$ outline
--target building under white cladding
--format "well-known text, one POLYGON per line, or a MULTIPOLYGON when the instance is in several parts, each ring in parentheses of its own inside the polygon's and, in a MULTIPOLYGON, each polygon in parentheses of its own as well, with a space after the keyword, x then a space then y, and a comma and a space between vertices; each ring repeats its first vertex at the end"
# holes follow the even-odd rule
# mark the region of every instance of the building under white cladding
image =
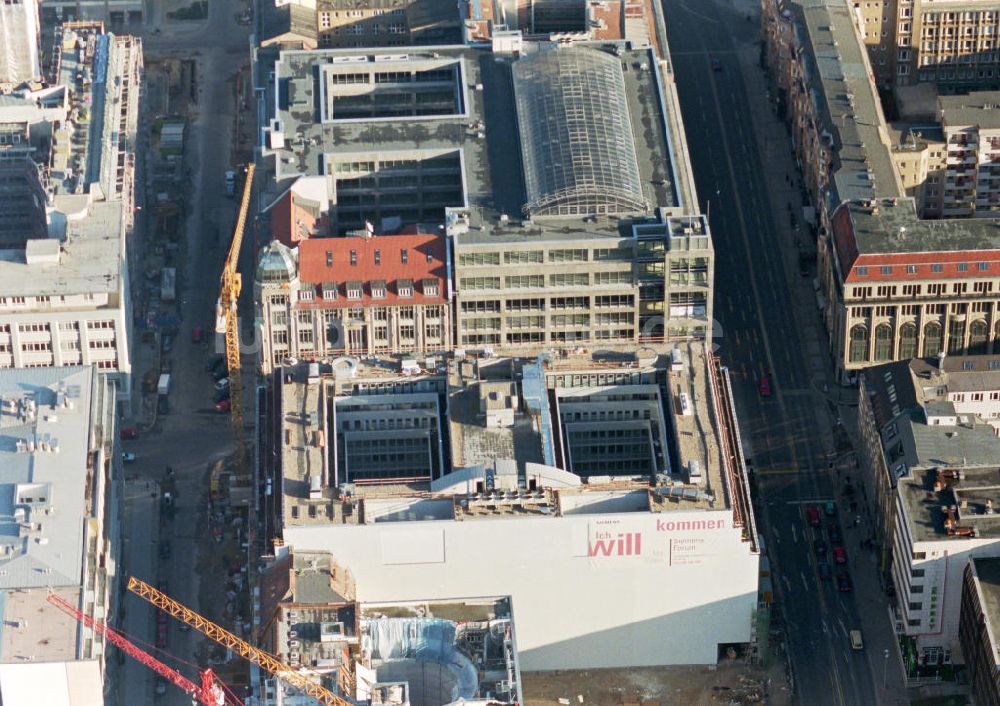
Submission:
MULTIPOLYGON (((541 359, 539 363, 454 360, 447 365, 448 453, 453 470, 420 482, 334 482, 336 447, 358 434, 354 419, 340 419, 332 390, 345 388, 336 369, 322 382, 288 370, 276 377, 288 411, 282 413, 281 503, 277 552, 326 552, 353 577, 359 602, 428 601, 508 595, 517 621, 517 650, 523 671, 715 663, 728 647, 751 643, 758 598, 759 554, 737 434, 725 374, 697 343, 681 350, 616 362, 569 354, 541 359), (585 453, 588 459, 604 455, 615 474, 597 475, 589 459, 585 474, 570 471, 585 453), (626 474, 620 462, 634 455, 636 473, 626 474)), ((367 379, 361 364, 347 372, 375 409, 381 409, 376 390, 397 394, 408 385, 429 391, 442 372, 367 379)), ((387 428, 377 432, 387 439, 404 432, 387 428)), ((382 453, 397 453, 386 443, 382 453)))
POLYGON ((469 496, 399 499, 365 503, 366 524, 286 527, 285 542, 295 548, 328 550, 354 574, 360 601, 423 600, 462 596, 509 595, 518 618, 518 647, 522 668, 529 671, 679 664, 716 664, 722 645, 750 642, 753 611, 757 604, 758 556, 726 507, 686 509, 684 499, 675 503, 653 490, 592 490, 585 487, 524 493, 492 503, 469 496))

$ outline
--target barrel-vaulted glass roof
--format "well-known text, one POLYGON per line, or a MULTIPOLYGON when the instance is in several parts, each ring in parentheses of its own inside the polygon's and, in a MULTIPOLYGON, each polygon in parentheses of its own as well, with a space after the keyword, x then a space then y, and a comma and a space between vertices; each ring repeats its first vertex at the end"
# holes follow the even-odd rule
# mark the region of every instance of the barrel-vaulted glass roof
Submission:
POLYGON ((622 69, 619 60, 613 55, 594 49, 571 47, 538 52, 515 61, 512 67, 518 126, 528 202, 524 210, 531 216, 606 214, 644 212, 647 206, 642 191, 622 69))

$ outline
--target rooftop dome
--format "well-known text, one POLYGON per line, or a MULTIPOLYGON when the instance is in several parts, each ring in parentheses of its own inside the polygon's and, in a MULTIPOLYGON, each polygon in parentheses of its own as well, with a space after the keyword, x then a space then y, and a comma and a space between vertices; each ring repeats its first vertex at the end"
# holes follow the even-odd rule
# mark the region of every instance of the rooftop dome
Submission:
POLYGON ((522 157, 528 202, 524 208, 530 216, 608 214, 644 212, 647 206, 643 196, 620 59, 603 51, 573 47, 539 52, 514 62, 512 70, 522 157))
POLYGON ((289 282, 297 277, 297 270, 296 253, 279 241, 275 240, 262 249, 258 262, 256 277, 259 283, 289 282))

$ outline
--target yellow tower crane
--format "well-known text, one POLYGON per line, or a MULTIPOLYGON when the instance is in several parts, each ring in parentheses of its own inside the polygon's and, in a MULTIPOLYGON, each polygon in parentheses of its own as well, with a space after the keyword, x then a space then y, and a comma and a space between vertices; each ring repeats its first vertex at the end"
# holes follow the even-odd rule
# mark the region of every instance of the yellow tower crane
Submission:
POLYGON ((225 350, 230 392, 230 414, 236 448, 235 467, 238 476, 247 473, 242 394, 238 307, 242 284, 242 279, 238 269, 239 258, 250 202, 255 166, 252 162, 247 168, 242 193, 240 205, 230 245, 221 275, 220 294, 217 305, 216 332, 225 334, 225 350))
MULTIPOLYGON (((294 687, 302 693, 312 697, 325 706, 357 706, 353 702, 332 692, 316 682, 309 675, 285 663, 269 653, 254 646, 176 601, 152 586, 134 577, 130 577, 126 588, 148 602, 198 631, 269 673, 294 687)), ((345 670, 341 670, 342 689, 345 675, 345 670)))

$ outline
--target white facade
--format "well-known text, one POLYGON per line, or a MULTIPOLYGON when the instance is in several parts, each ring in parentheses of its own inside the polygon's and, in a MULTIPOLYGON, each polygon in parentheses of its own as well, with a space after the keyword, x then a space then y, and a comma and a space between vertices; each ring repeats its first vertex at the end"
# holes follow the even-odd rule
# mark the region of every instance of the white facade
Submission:
POLYGON ((946 537, 933 541, 911 541, 904 503, 899 504, 901 516, 897 522, 894 543, 893 579, 897 593, 902 621, 902 630, 905 634, 916 637, 918 649, 931 664, 962 662, 959 631, 962 585, 965 568, 972 558, 992 558, 1000 556, 1000 537, 964 538, 946 537))
MULTIPOLYGON (((517 648, 523 669, 531 671, 681 664, 716 664, 720 644, 750 642, 760 559, 733 524, 733 513, 726 510, 599 512, 580 505, 558 516, 494 516, 464 520, 372 521, 380 510, 368 501, 366 525, 285 526, 284 544, 297 550, 330 551, 338 564, 349 569, 355 578, 360 602, 382 602, 510 595, 517 620, 517 648)), ((384 511, 405 517, 407 501, 420 518, 419 501, 396 499, 384 511)), ((623 494, 621 503, 609 503, 604 495, 595 494, 600 508, 638 506, 623 494)))

